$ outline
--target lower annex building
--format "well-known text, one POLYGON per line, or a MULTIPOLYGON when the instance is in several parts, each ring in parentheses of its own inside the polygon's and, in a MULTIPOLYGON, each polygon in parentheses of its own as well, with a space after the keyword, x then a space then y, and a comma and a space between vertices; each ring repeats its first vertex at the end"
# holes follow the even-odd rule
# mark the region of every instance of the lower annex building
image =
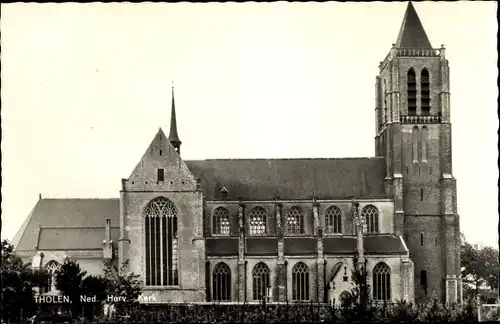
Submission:
POLYGON ((409 2, 397 40, 379 67, 379 74, 376 78, 375 137, 376 156, 367 158, 305 159, 221 159, 190 161, 181 159, 173 93, 171 126, 169 138, 160 129, 129 178, 123 180, 119 199, 40 199, 13 239, 16 252, 34 267, 45 267, 52 271, 67 257, 77 260, 90 274, 102 274, 103 260, 113 258, 119 263, 129 259, 129 270, 141 275, 145 294, 155 294, 160 302, 257 302, 263 298, 276 302, 297 301, 338 302, 344 292, 351 289, 352 260, 357 246, 354 213, 359 213, 366 223, 363 239, 372 300, 407 300, 433 298, 449 301, 461 300, 459 217, 456 204, 456 180, 452 175, 450 106, 449 101, 449 69, 444 47, 433 49, 413 5, 409 2), (353 197, 359 206, 354 208, 353 197))

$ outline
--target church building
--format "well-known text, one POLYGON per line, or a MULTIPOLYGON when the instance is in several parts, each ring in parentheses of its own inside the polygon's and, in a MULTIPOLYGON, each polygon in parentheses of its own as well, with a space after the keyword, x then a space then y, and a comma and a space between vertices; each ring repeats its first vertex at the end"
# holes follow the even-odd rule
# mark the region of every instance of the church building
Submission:
POLYGON ((452 174, 449 69, 444 47, 432 47, 413 5, 409 2, 396 42, 380 64, 375 84, 375 156, 363 158, 268 159, 228 159, 184 160, 181 153, 181 140, 178 132, 173 91, 169 137, 159 130, 130 176, 122 181, 118 199, 40 199, 14 238, 15 251, 35 268, 44 266, 53 272, 67 257, 74 259, 91 274, 103 274, 103 260, 129 261, 128 270, 140 275, 144 286, 144 295, 154 295, 159 303, 246 302, 255 304, 264 298, 270 302, 309 301, 338 304, 344 294, 352 288, 353 256, 361 251, 364 255, 372 301, 382 301, 439 299, 450 302, 461 300, 459 217, 457 213, 456 181, 452 174))

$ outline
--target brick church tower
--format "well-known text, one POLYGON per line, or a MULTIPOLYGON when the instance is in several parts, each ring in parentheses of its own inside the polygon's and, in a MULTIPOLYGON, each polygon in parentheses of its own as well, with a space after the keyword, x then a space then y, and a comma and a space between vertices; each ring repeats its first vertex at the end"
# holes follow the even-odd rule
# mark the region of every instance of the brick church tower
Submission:
POLYGON ((461 300, 460 257, 460 234, 456 200, 456 181, 452 174, 451 134, 449 80, 449 68, 444 46, 438 49, 432 47, 411 1, 407 8, 396 43, 379 67, 379 74, 376 78, 376 156, 385 157, 387 175, 385 181, 386 192, 393 197, 395 208, 394 228, 396 235, 403 235, 409 249, 415 272, 415 299, 420 300, 436 298, 448 301, 461 300))

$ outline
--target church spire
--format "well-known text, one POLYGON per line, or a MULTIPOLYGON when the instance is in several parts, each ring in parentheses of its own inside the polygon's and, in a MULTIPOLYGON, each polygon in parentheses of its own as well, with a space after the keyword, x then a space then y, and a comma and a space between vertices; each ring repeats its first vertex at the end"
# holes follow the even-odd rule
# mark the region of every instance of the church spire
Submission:
POLYGON ((177 130, 177 126, 176 117, 175 106, 174 93, 173 82, 172 85, 172 94, 171 115, 171 120, 170 127, 169 140, 174 148, 179 154, 180 152, 180 146, 182 142, 180 141, 179 136, 177 130))
POLYGON ((426 34, 423 26, 413 5, 411 1, 408 4, 403 20, 396 43, 396 47, 401 48, 424 48, 428 49, 432 48, 431 44, 426 34))

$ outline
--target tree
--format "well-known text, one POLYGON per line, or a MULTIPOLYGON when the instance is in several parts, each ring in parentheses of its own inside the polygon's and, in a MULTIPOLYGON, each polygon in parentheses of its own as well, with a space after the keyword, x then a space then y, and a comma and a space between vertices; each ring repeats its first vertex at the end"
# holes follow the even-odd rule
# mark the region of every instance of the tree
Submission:
POLYGON ((107 290, 107 294, 116 297, 122 297, 120 301, 113 303, 118 313, 122 313, 127 309, 129 310, 134 308, 138 303, 138 298, 142 290, 142 283, 139 279, 140 276, 128 271, 128 261, 123 262, 119 270, 117 266, 112 260, 105 261, 105 267, 104 272, 105 276, 108 281, 107 290))
POLYGON ((478 296, 480 287, 488 285, 491 290, 498 290, 498 275, 499 271, 498 250, 488 246, 484 247, 476 244, 471 244, 466 241, 465 236, 461 234, 462 243, 461 246, 461 263, 462 277, 464 284, 464 295, 475 298, 478 296))
POLYGON ((485 268, 483 275, 487 285, 489 286, 491 290, 497 290, 499 286, 499 268, 498 251, 491 247, 487 246, 479 250, 479 255, 480 259, 484 260, 485 268))
POLYGON ((71 302, 71 308, 73 315, 79 316, 81 309, 81 304, 80 297, 83 293, 82 288, 82 282, 87 272, 81 269, 79 264, 75 261, 68 258, 66 258, 61 266, 55 272, 55 286, 63 295, 68 296, 71 302))
POLYGON ((100 310, 100 306, 102 302, 106 299, 106 295, 108 284, 108 280, 101 276, 89 275, 82 280, 81 287, 82 294, 88 297, 96 297, 96 303, 86 303, 84 306, 84 314, 87 318, 91 319, 96 312, 100 310))
POLYGON ((49 279, 51 275, 46 269, 42 268, 38 269, 33 269, 32 272, 31 276, 32 276, 30 281, 34 284, 35 287, 38 287, 39 292, 41 293, 43 288, 47 288, 49 280, 49 279))
POLYGON ((2 283, 1 292, 2 319, 7 322, 9 321, 19 322, 22 317, 30 315, 36 308, 34 301, 34 288, 38 284, 34 280, 38 277, 38 272, 34 272, 13 252, 14 246, 5 239, 2 243, 2 249, 0 271, 0 275, 2 283))
POLYGON ((350 321, 355 319, 360 320, 367 321, 371 318, 372 314, 370 306, 370 289, 368 281, 368 272, 365 264, 360 267, 358 263, 358 258, 356 254, 353 258, 354 269, 352 272, 351 279, 354 286, 349 293, 341 297, 342 298, 341 302, 343 315, 345 320, 350 321))

